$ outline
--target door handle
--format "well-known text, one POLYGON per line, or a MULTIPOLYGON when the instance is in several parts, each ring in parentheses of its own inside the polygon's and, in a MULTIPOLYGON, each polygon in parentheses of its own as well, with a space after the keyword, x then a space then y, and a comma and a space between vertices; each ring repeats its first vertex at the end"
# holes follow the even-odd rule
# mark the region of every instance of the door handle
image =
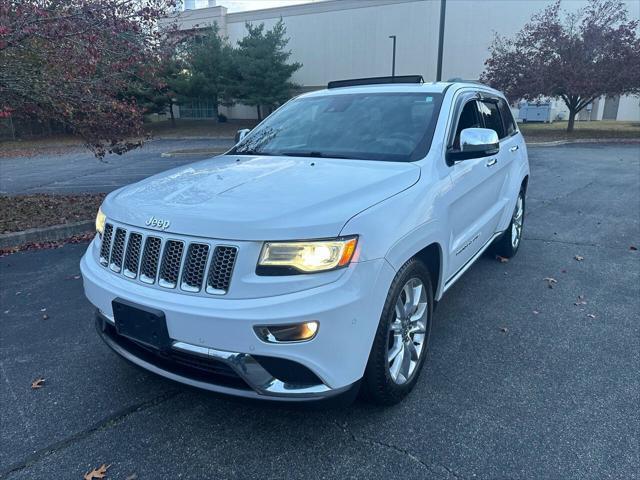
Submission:
POLYGON ((497 162, 498 161, 497 158, 491 158, 486 161, 486 166, 489 167, 494 166, 497 162))
POLYGON ((519 146, 517 145, 513 146, 508 150, 511 152, 516 152, 519 148, 519 146))

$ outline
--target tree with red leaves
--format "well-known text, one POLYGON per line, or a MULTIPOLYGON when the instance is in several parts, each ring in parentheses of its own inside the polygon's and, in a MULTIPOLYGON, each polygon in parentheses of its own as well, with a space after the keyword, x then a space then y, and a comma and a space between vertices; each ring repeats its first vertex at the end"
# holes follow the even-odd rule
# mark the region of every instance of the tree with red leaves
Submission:
POLYGON ((159 63, 159 51, 162 35, 157 26, 157 20, 167 15, 176 0, 0 0, 0 110, 18 116, 62 123, 71 131, 84 139, 88 147, 100 158, 108 153, 122 153, 142 143, 143 107, 126 93, 133 79, 146 79, 154 77, 150 73, 159 63))
POLYGON ((568 132, 573 131, 576 114, 595 99, 605 95, 640 94, 640 40, 637 34, 638 20, 629 20, 624 4, 618 0, 590 0, 586 8, 574 13, 566 13, 561 10, 560 0, 557 1, 533 17, 512 40, 497 35, 490 49, 491 55, 485 62, 485 72, 481 75, 481 80, 501 90, 512 99, 536 100, 541 97, 562 98, 569 111, 568 132))

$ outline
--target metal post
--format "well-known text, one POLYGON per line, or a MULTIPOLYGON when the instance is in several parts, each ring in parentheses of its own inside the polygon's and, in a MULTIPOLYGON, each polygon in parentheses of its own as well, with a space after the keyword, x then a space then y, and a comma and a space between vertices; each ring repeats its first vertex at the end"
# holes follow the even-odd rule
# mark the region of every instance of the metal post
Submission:
POLYGON ((437 66, 436 81, 442 81, 442 64, 443 54, 444 32, 445 24, 446 4, 446 0, 441 0, 440 11, 439 39, 438 46, 437 62, 437 66))
POLYGON ((396 53, 396 35, 392 35, 388 37, 392 39, 393 39, 393 47, 392 66, 392 77, 395 77, 395 73, 396 53))

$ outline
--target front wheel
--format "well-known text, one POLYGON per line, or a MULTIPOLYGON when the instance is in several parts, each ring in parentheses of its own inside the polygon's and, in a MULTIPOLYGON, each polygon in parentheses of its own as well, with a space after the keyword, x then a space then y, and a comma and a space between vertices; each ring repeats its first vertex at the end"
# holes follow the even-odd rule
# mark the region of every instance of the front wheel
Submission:
POLYGON ((512 258, 518 251, 522 238, 524 224, 525 204, 525 194, 524 189, 520 189, 510 224, 504 233, 495 243, 493 249, 495 254, 507 258, 512 258))
POLYGON ((425 360, 429 338, 433 308, 433 291, 429 272, 423 263, 415 259, 411 259, 399 270, 390 288, 376 334, 364 376, 363 391, 366 398, 375 403, 385 405, 395 404, 404 398, 414 387, 425 360))

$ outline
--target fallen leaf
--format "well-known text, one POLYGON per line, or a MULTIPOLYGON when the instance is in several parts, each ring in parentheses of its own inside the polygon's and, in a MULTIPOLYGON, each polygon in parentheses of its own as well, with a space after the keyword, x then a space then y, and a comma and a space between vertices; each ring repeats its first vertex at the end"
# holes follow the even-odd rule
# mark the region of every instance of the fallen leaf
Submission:
POLYGON ((587 314, 587 317, 594 319, 596 318, 596 315, 592 314, 587 314))
POLYGON ((47 309, 45 308, 43 308, 39 310, 42 312, 46 312, 47 309))
POLYGON ((639 249, 637 247, 632 245, 632 246, 629 247, 629 250, 636 251, 639 249))
POLYGON ((575 255, 574 258, 577 261, 583 261, 584 259, 584 257, 579 255, 575 255))
POLYGON ((534 311, 532 312, 534 315, 538 315, 540 312, 536 310, 532 310, 534 311))
POLYGON ((46 313, 42 315, 42 319, 45 320, 49 319, 48 313, 47 315, 46 313))
POLYGON ((497 255, 496 258, 500 263, 507 263, 509 260, 510 259, 497 255))
POLYGON ((582 305, 586 305, 588 303, 583 299, 585 298, 584 295, 579 295, 576 302, 574 302, 574 305, 578 306, 582 305))
POLYGON ((552 289, 554 285, 558 283, 557 280, 551 277, 547 277, 542 280, 546 281, 548 284, 548 288, 552 289))
POLYGON ((45 378, 39 377, 32 382, 31 387, 33 389, 39 389, 43 387, 44 386, 45 378))
POLYGON ((501 327, 500 330, 502 333, 506 333, 508 332, 508 328, 506 327, 501 327))
POLYGON ((109 469, 111 465, 107 465, 103 464, 99 467, 95 468, 84 475, 84 480, 89 480, 100 479, 105 478, 107 470, 109 469))

